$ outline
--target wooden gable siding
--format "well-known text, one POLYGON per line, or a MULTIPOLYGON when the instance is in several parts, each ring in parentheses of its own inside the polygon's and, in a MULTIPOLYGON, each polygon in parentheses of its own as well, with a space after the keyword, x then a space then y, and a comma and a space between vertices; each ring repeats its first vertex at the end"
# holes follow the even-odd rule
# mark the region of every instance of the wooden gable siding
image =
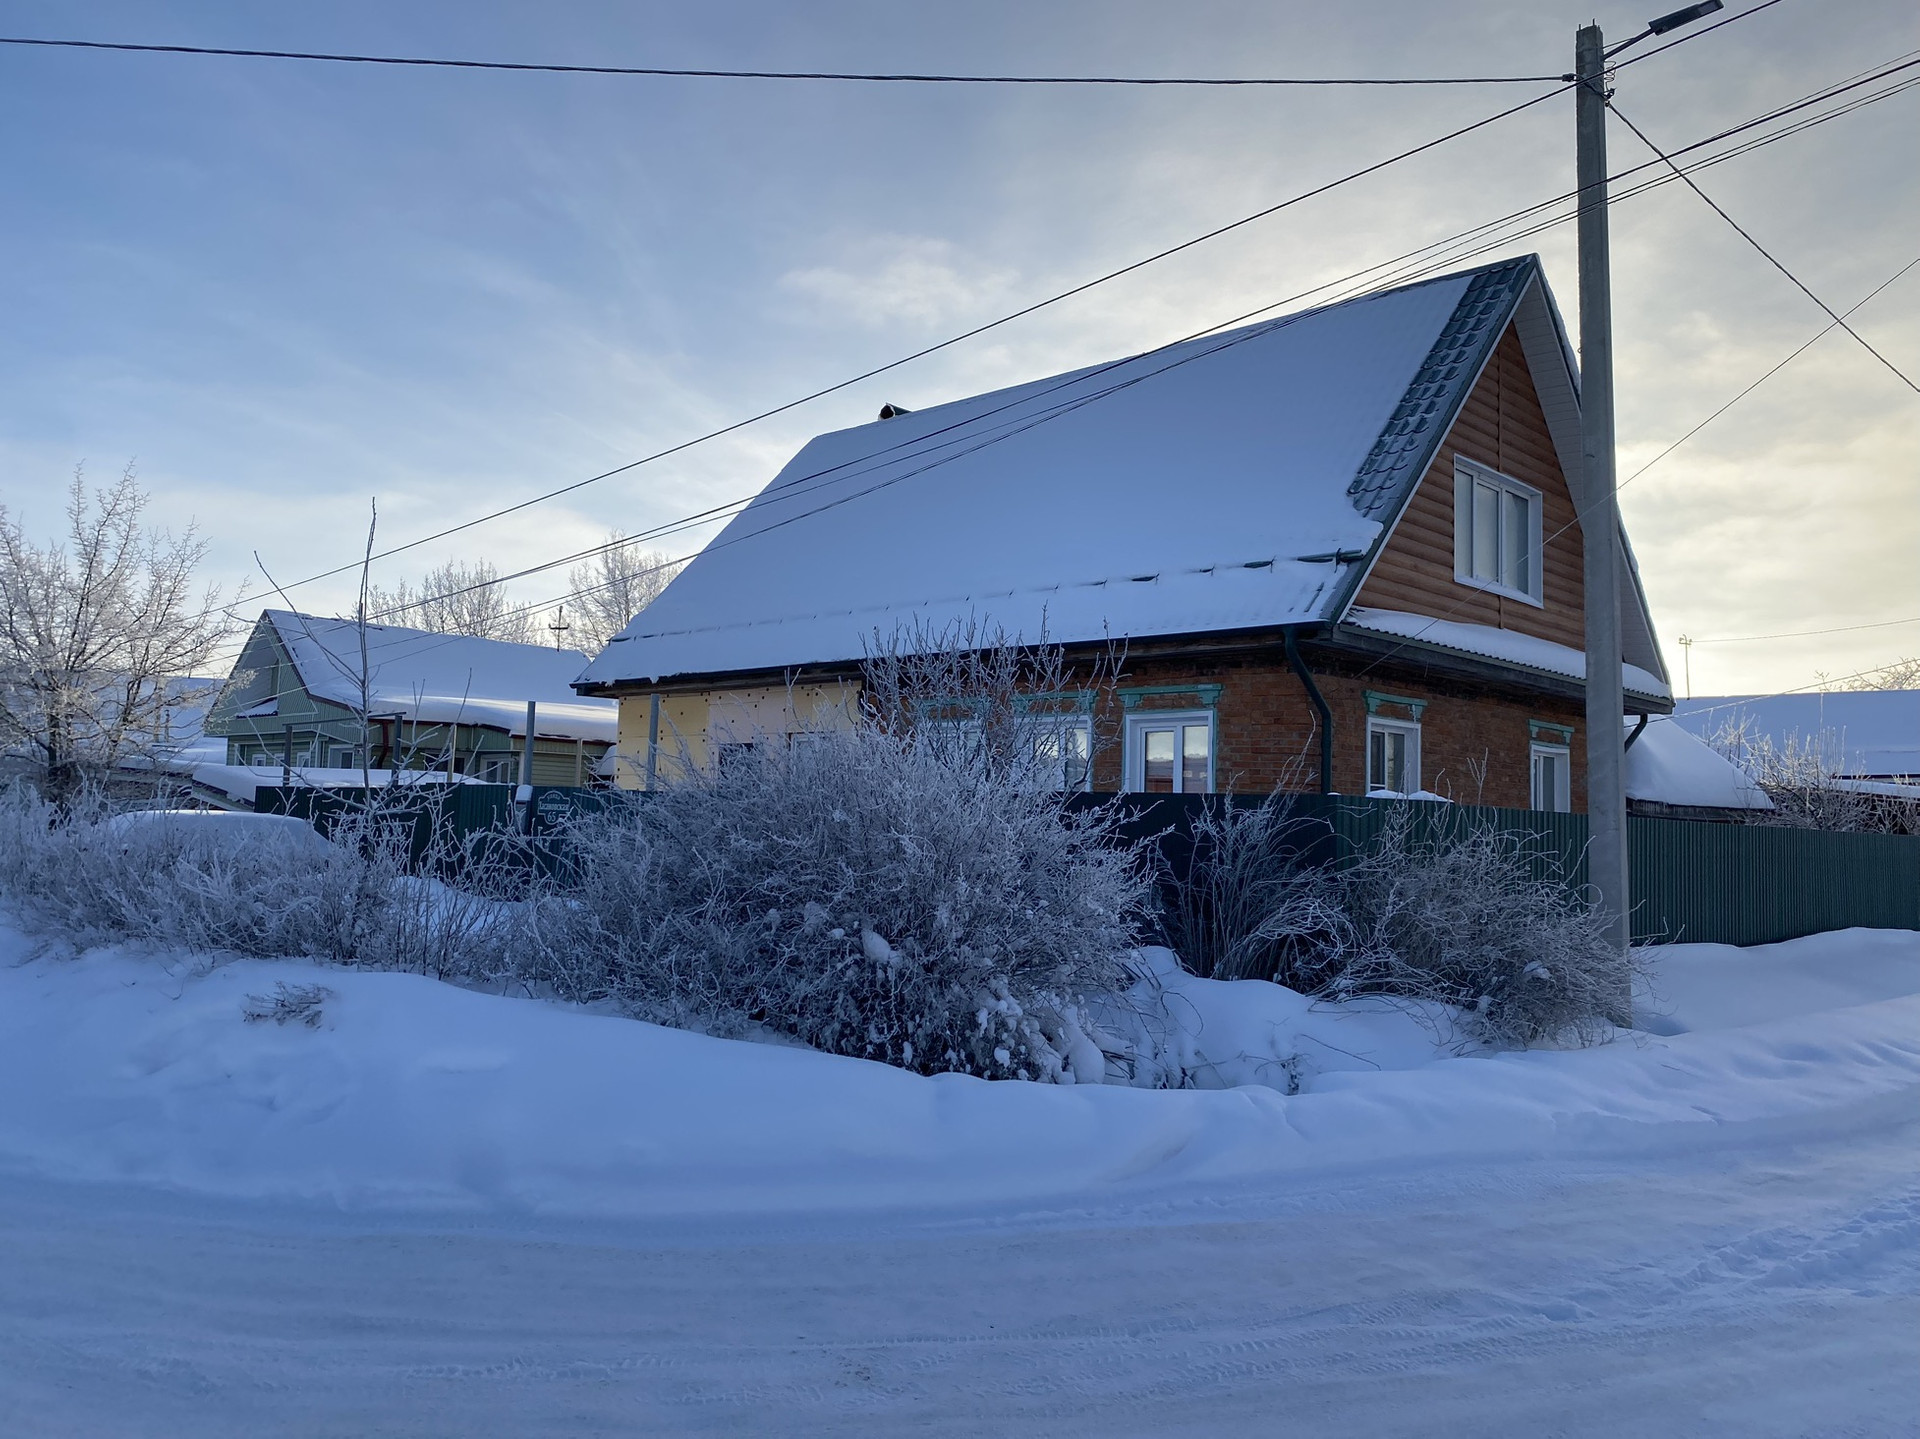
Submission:
POLYGON ((1358 605, 1410 612, 1513 630, 1584 650, 1582 549, 1573 505, 1517 333, 1510 324, 1356 599, 1358 605), (1543 492, 1543 608, 1464 585, 1454 579, 1454 458, 1458 455, 1485 465, 1543 492))

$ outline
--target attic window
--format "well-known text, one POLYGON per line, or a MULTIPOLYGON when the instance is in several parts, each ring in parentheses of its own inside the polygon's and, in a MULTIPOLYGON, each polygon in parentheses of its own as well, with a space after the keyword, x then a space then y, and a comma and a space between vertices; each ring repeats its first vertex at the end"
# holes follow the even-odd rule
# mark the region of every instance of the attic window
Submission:
POLYGON ((1458 583, 1522 600, 1535 605, 1542 605, 1542 496, 1539 490, 1468 459, 1455 459, 1455 576, 1458 583))

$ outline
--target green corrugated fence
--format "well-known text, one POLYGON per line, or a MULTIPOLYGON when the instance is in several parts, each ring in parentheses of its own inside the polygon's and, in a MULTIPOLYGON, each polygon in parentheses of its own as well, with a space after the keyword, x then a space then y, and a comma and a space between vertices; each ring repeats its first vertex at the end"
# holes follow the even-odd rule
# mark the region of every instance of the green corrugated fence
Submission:
MULTIPOLYGON (((1920 837, 1816 831, 1761 825, 1726 824, 1633 816, 1627 821, 1635 940, 1761 944, 1847 927, 1920 929, 1920 837)), ((1587 816, 1424 802, 1304 795, 1292 798, 1305 862, 1338 863, 1374 842, 1394 809, 1407 811, 1414 841, 1442 843, 1484 825, 1525 837, 1537 877, 1585 888, 1587 816)), ((462 837, 508 823, 514 815, 512 786, 460 785, 426 798, 416 819, 416 861, 437 821, 462 837)), ((1129 837, 1153 837, 1177 872, 1189 860, 1193 811, 1204 805, 1258 801, 1197 796, 1128 796, 1135 814, 1124 830, 1129 837)), ((563 863, 565 816, 632 796, 542 787, 534 792, 533 830, 563 863)), ((325 832, 337 812, 359 803, 359 794, 261 788, 259 808, 310 818, 325 832)), ((1112 795, 1075 796, 1077 804, 1101 803, 1112 795)))

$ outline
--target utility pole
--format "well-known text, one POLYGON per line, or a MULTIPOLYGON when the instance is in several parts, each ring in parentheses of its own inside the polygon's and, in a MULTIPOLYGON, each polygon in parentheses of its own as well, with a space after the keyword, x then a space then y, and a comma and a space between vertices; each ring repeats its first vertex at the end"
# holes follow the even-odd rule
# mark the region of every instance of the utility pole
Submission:
POLYGON ((1705 0, 1650 21, 1644 31, 1608 51, 1597 23, 1578 29, 1575 49, 1579 302, 1581 353, 1582 470, 1579 503, 1583 541, 1589 837, 1589 878, 1608 937, 1623 953, 1630 941, 1631 902, 1626 831, 1618 530, 1606 146, 1607 64, 1609 57, 1648 37, 1664 34, 1721 9, 1724 0, 1705 0))
POLYGON ((1581 520, 1583 543, 1586 672, 1585 679, 1589 880, 1609 939, 1623 952, 1628 943, 1630 906, 1625 815, 1622 668, 1618 572, 1614 410, 1605 120, 1606 55, 1600 27, 1590 24, 1577 32, 1575 57, 1582 450, 1581 520))

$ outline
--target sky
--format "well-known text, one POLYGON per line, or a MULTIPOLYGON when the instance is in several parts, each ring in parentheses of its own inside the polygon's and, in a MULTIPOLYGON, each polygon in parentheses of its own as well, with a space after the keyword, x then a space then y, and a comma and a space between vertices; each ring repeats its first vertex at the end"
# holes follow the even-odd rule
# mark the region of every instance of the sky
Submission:
MULTIPOLYGON (((291 583, 358 558, 376 499, 382 548, 594 475, 881 364, 1511 105, 1548 86, 1298 90, 949 87, 512 74, 0 47, 0 314, 0 505, 51 539, 74 467, 105 483, 134 463, 158 523, 203 533, 210 581, 329 613, 350 605, 354 577, 291 583)), ((1920 397, 1842 333, 1830 335, 1640 476, 1639 467, 1825 327, 1826 316, 1684 186, 1668 185, 1612 211, 1621 505, 1678 692, 1764 692, 1831 682, 1920 648, 1920 397)), ((1569 68, 1574 28, 1591 17, 1620 39, 1642 27, 1648 6, 1576 9, 1550 3, 1279 5, 1242 0, 899 3, 337 3, 324 7, 0 0, 0 34, 140 42, 675 67, 1227 75, 1555 75, 1569 68)), ((1166 342, 1572 188, 1572 99, 1562 96, 970 342, 713 442, 375 565, 386 587, 451 558, 516 570, 754 493, 811 434, 869 420, 885 400, 916 408, 1166 342)), ((1919 88, 1701 173, 1700 184, 1817 295, 1844 311, 1920 254, 1919 88)), ((1616 104, 1668 150, 1920 48, 1920 13, 1904 0, 1786 0, 1619 74, 1616 104)), ((1893 364, 1920 381, 1920 266, 1861 309, 1852 323, 1893 364)), ((1499 252, 1540 251, 1570 325, 1575 317, 1574 234, 1563 225, 1499 252)), ((523 603, 564 595, 565 568, 515 582, 523 603)), ((1614 169, 1646 155, 1616 123, 1614 169)), ((662 542, 688 554, 712 529, 662 542)))

